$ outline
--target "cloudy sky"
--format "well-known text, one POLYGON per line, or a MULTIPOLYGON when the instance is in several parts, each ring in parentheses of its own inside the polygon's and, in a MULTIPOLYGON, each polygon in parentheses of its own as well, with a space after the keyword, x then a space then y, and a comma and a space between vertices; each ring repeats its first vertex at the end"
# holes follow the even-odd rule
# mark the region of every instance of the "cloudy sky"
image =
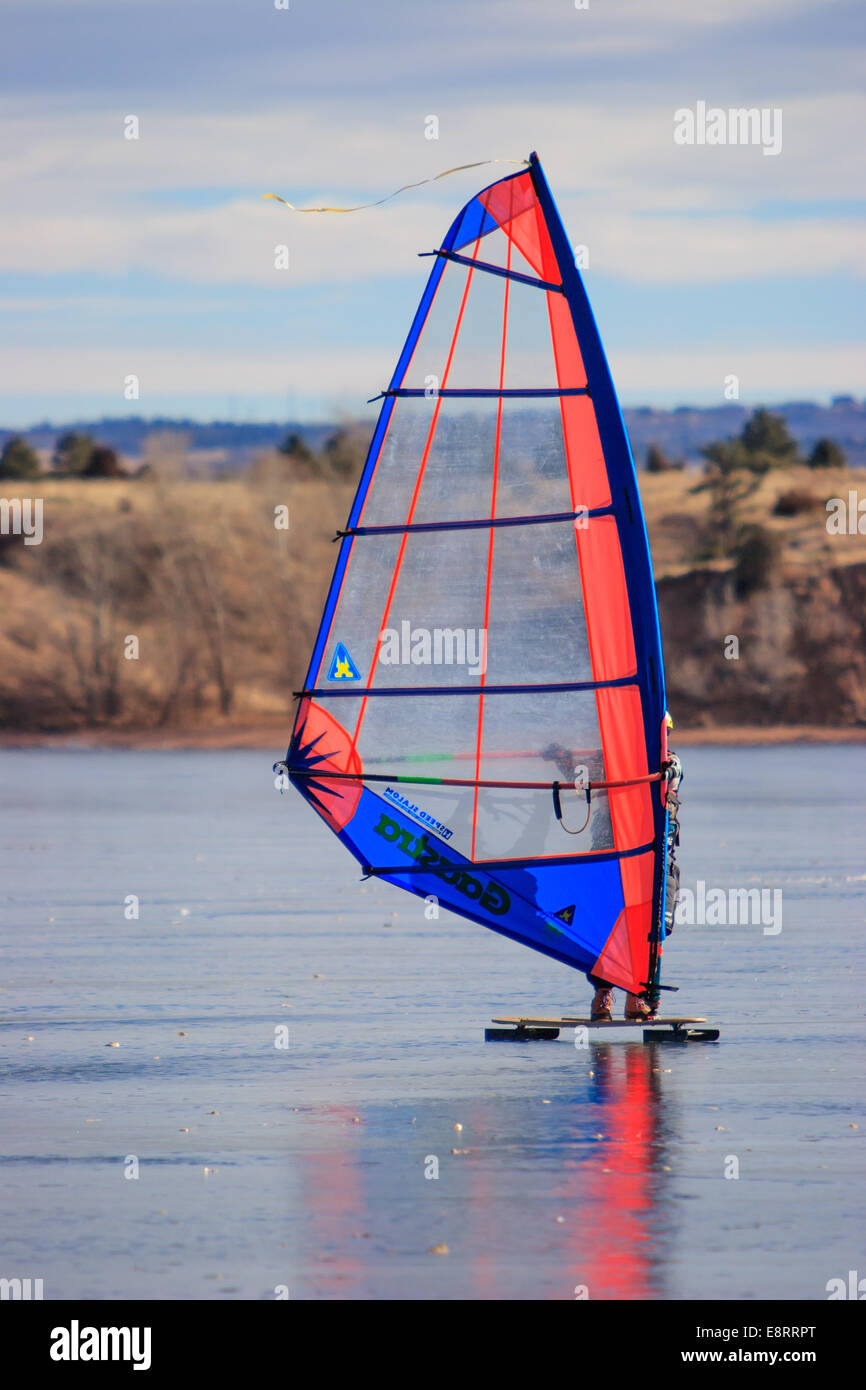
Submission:
POLYGON ((470 170, 351 215, 299 215, 261 196, 274 190, 298 205, 363 202, 472 159, 521 159, 538 150, 573 243, 590 251, 586 280, 621 396, 625 404, 721 403, 727 375, 737 374, 744 402, 814 399, 866 391, 864 185, 866 6, 853 0, 595 0, 579 10, 572 0, 15 0, 0 1, 0 426, 105 414, 185 414, 200 418, 320 418, 359 412, 389 377, 430 266, 415 255, 438 244, 460 205, 509 167, 470 170), (760 145, 677 145, 674 112, 701 103, 781 112, 781 151, 767 156, 760 145), (140 401, 125 401, 122 384, 130 373, 140 378, 140 401), (289 269, 275 269, 274 247, 289 247, 289 269), (124 138, 129 116, 138 118, 139 139, 124 138), (435 115, 439 139, 425 138, 435 115))

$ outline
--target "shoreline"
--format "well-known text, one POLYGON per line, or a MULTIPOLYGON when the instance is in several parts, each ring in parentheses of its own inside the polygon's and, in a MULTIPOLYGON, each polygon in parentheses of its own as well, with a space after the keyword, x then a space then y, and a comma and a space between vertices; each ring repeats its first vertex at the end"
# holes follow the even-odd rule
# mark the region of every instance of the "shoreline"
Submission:
MULTIPOLYGON (((203 751, 260 750, 282 755, 287 745, 291 730, 291 717, 287 715, 286 720, 277 724, 167 730, 91 728, 60 732, 0 730, 0 748, 11 749, 51 748, 114 749, 172 751, 199 750, 203 751)), ((866 744, 866 727, 831 727, 808 725, 749 726, 734 725, 711 728, 673 728, 671 746, 763 746, 805 744, 866 744)))

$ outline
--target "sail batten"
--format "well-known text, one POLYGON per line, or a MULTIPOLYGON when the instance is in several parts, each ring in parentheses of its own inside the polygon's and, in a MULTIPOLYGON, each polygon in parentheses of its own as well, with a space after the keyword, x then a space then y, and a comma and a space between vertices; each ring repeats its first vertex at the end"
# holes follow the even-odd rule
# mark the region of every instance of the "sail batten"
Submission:
MULTIPOLYGON (((299 697, 314 696, 318 698, 347 698, 389 696, 408 696, 413 697, 459 695, 477 695, 478 685, 435 686, 421 687, 407 685, 403 687, 366 686, 347 689, 330 689, 326 687, 316 687, 296 693, 299 697)), ((608 680, 538 684, 530 682, 521 684, 486 686, 487 694, 519 694, 526 692, 541 694, 564 692, 592 691, 600 689, 625 687, 633 683, 632 677, 627 676, 608 680)))
POLYGON ((663 669, 649 553, 628 441, 591 309, 540 165, 533 156, 529 169, 492 184, 467 203, 445 236, 389 386, 346 528, 298 710, 286 767, 295 785, 368 872, 577 968, 640 991, 651 977, 664 853, 662 770, 663 669), (586 796, 589 816, 572 810, 586 796))
POLYGON ((361 526, 347 529, 338 533, 338 538, 347 535, 361 536, 370 535, 394 534, 406 531, 424 531, 464 529, 543 524, 552 522, 573 521, 610 514, 611 507, 591 509, 527 516, 496 517, 440 521, 387 526, 361 526))
POLYGON ((520 398, 579 396, 590 395, 587 387, 553 387, 519 388, 488 387, 452 388, 443 386, 423 388, 389 388, 381 393, 382 397, 406 398, 421 397, 429 399, 438 397, 453 398, 520 398))
POLYGON ((440 256, 460 264, 470 266, 495 275, 520 282, 541 289, 558 293, 564 293, 563 285, 554 282, 542 280, 535 276, 525 274, 519 271, 461 255, 455 252, 440 248, 432 252, 419 253, 420 256, 440 256))

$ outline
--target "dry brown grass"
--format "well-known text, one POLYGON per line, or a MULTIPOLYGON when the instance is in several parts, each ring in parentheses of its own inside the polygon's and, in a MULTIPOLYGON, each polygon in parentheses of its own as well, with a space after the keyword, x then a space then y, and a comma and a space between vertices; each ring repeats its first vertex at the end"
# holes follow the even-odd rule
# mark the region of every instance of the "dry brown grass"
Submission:
MULTIPOLYGON (((337 552, 331 540, 348 515, 354 484, 337 479, 291 478, 284 459, 266 454, 246 476, 204 481, 177 476, 169 440, 149 478, 111 480, 41 479, 26 486, 4 484, 2 494, 43 498, 44 542, 36 548, 7 542, 0 554, 0 722, 7 730, 146 729, 209 731, 286 725, 308 661, 337 552), (274 529, 274 508, 289 506, 289 532, 274 529), (123 643, 132 634, 139 639, 139 659, 126 660, 123 643)), ((706 542, 708 498, 692 472, 639 475, 660 592, 668 669, 688 722, 716 724, 749 718, 736 704, 748 683, 713 665, 724 632, 751 633, 751 699, 766 702, 760 722, 823 722, 824 710, 800 708, 810 663, 823 662, 838 686, 837 707, 828 709, 827 723, 866 719, 866 681, 855 658, 863 629, 861 592, 866 574, 866 535, 828 536, 824 506, 796 516, 773 516, 776 498, 792 488, 824 499, 854 490, 866 498, 866 472, 797 468, 770 473, 744 507, 744 520, 758 522, 782 539, 781 567, 771 595, 737 603, 727 582, 728 559, 699 559, 706 542), (774 706, 774 689, 785 694, 774 706)))
POLYGON ((40 546, 7 545, 0 571, 0 603, 6 616, 0 635, 0 712, 7 727, 83 727, 97 723, 141 725, 258 720, 286 715, 304 674, 336 552, 330 542, 351 501, 347 485, 289 481, 274 474, 255 483, 235 478, 219 483, 160 478, 111 481, 48 480, 3 495, 41 496, 44 508, 44 540, 40 546), (289 532, 274 528, 275 508, 289 506, 289 532), (125 659, 124 649, 129 636, 139 638, 139 659, 125 659))
MULTIPOLYGON (((782 564, 785 569, 816 569, 866 562, 866 534, 830 536, 826 529, 827 513, 824 504, 831 497, 846 498, 851 488, 866 499, 866 470, 813 470, 804 466, 771 471, 741 507, 744 523, 758 523, 779 536, 782 542, 782 564), (821 503, 814 511, 790 517, 772 515, 779 496, 793 490, 814 495, 821 503)), ((656 579, 684 575, 699 563, 705 568, 724 570, 731 563, 723 559, 703 560, 700 554, 708 522, 708 493, 696 491, 700 474, 675 472, 657 474, 639 473, 639 484, 647 521, 656 579)))

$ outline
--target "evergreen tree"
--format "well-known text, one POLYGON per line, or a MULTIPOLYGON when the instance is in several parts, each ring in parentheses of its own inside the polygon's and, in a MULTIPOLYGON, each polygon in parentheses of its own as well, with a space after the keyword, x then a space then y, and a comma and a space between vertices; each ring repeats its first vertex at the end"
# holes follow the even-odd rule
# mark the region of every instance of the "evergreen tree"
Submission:
POLYGON ((69 430, 60 435, 56 441, 53 456, 54 467, 61 472, 70 473, 81 473, 86 469, 96 442, 91 435, 69 430))
POLYGON ((27 479, 35 477, 42 472, 39 458, 34 449, 21 436, 11 436, 6 442, 0 454, 0 477, 14 479, 27 479))
POLYGON ((777 535, 763 527, 755 525, 743 529, 734 551, 735 561, 734 577, 737 597, 746 597, 755 591, 769 587, 779 566, 781 551, 781 542, 777 535))
POLYGON ((106 446, 97 446, 91 448, 89 457, 81 475, 88 478, 103 477, 119 477, 126 476, 125 471, 121 466, 114 450, 106 446))
POLYGON ((647 471, 653 473, 659 473, 673 470, 676 466, 672 461, 657 444, 651 443, 647 450, 645 466, 647 471))
POLYGON ((742 528, 742 504, 759 486, 760 478, 752 466, 752 458, 739 439, 711 443, 702 451, 708 461, 703 480, 696 490, 710 492, 709 522, 712 534, 713 549, 724 556, 732 553, 742 528))
POLYGON ((311 465, 315 464, 315 455, 305 442, 300 434, 292 431, 278 447, 279 453, 300 463, 311 465))
POLYGON ((754 472, 765 472, 770 467, 781 464, 794 464, 801 461, 796 441, 790 434, 784 418, 765 409, 757 409, 744 424, 740 437, 742 448, 752 457, 754 472))
POLYGON ((368 446, 359 434, 348 429, 340 428, 326 440, 324 448, 324 457, 329 470, 341 477, 359 476, 362 470, 368 446))
POLYGON ((847 468, 847 460, 843 450, 834 440, 828 437, 818 439, 808 459, 808 466, 813 469, 826 468, 847 468))

